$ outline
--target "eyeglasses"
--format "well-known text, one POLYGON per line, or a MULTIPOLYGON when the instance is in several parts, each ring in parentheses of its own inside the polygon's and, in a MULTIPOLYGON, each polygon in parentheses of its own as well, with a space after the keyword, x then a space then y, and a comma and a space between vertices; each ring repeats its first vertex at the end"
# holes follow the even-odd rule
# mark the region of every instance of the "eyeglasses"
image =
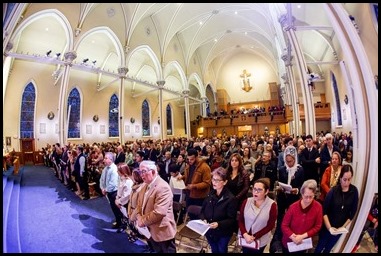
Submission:
POLYGON ((219 179, 216 179, 212 178, 212 182, 221 182, 223 180, 219 179))
POLYGON ((152 170, 149 169, 138 169, 140 170, 136 170, 138 171, 140 175, 145 174, 150 171, 152 170))
POLYGON ((314 197, 314 195, 304 195, 302 196, 306 199, 313 199, 314 197))
POLYGON ((260 188, 253 188, 252 191, 255 192, 260 193, 264 191, 264 189, 260 188))

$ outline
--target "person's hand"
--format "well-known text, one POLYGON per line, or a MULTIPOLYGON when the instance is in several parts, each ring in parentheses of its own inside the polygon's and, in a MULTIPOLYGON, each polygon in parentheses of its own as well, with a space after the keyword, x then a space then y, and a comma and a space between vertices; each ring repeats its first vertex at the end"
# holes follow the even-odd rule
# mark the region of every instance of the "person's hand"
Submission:
POLYGON ((182 176, 180 175, 178 175, 177 178, 177 180, 182 180, 182 176))
POLYGON ((302 235, 295 235, 294 233, 293 239, 292 239, 295 244, 301 244, 303 239, 302 235))
POLYGON ((142 216, 138 215, 140 216, 137 216, 137 226, 140 227, 144 227, 145 225, 142 220, 142 216))
POLYGON ((188 184, 186 187, 186 189, 191 190, 193 188, 193 184, 188 184))
POLYGON ((243 236, 243 237, 248 244, 252 243, 255 239, 255 237, 247 233, 246 232, 243 236))
POLYGON ((209 224, 209 225, 211 229, 216 229, 218 226, 218 222, 213 222, 209 224))
POLYGON ((372 221, 374 225, 374 229, 377 229, 378 225, 378 219, 374 219, 374 221, 372 221))
POLYGON ((104 195, 108 194, 107 193, 105 189, 102 189, 102 194, 104 195))

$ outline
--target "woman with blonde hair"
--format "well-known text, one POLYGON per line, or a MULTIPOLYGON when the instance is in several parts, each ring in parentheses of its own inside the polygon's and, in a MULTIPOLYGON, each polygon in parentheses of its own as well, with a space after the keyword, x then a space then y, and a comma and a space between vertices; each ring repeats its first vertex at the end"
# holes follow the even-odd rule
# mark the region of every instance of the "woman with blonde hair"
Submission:
POLYGON ((320 196, 319 201, 323 202, 328 192, 332 187, 336 185, 341 171, 341 155, 339 152, 335 151, 332 153, 331 164, 325 170, 322 176, 322 178, 320 186, 320 196))

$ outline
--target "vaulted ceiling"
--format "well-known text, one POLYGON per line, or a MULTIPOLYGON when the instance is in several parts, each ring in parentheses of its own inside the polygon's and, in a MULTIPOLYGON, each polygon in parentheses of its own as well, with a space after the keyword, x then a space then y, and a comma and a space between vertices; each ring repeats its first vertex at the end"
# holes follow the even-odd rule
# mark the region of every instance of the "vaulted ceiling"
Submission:
MULTIPOLYGON (((319 3, 308 4, 262 3, 107 3, 49 4, 31 3, 26 11, 28 24, 19 30, 13 41, 15 53, 42 54, 51 49, 53 54, 66 52, 71 49, 76 49, 77 57, 75 61, 79 63, 86 59, 95 66, 107 71, 117 73, 120 66, 127 65, 131 77, 144 77, 144 81, 154 83, 158 80, 155 66, 150 55, 156 54, 162 67, 171 61, 171 52, 181 53, 185 76, 197 64, 200 68, 200 78, 202 83, 208 83, 212 78, 208 74, 212 69, 215 77, 232 55, 242 52, 250 52, 262 57, 279 75, 279 84, 283 75, 281 55, 285 53, 288 43, 279 20, 282 15, 286 15, 296 28, 296 34, 305 59, 312 71, 324 74, 323 66, 317 63, 337 61, 333 41, 335 35, 325 15, 323 5, 319 3), (148 44, 154 52, 135 51, 132 58, 126 60, 130 50, 136 49, 139 44, 148 44), (39 16, 32 15, 40 11, 39 16), (59 12, 54 12, 55 6, 59 12), (80 40, 73 39, 81 36, 80 40), (59 15, 63 19, 56 19, 59 15)), ((175 76, 180 81, 184 80, 172 65, 166 71, 165 77, 175 76)), ((190 84, 198 85, 197 81, 190 79, 190 84)), ((112 77, 104 84, 112 83, 112 77)))

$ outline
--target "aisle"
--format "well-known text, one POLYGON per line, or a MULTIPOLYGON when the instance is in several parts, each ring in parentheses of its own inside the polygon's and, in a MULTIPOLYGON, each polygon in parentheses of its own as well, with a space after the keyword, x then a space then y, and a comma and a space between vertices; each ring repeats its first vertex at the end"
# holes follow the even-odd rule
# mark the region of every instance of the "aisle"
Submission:
POLYGON ((52 170, 44 166, 25 166, 21 184, 20 201, 20 220, 19 218, 21 247, 23 253, 111 253, 126 253, 145 252, 147 248, 128 242, 126 234, 118 234, 115 229, 111 229, 111 223, 113 219, 113 215, 106 198, 102 197, 89 200, 82 200, 71 191, 66 188, 54 175, 52 170))

